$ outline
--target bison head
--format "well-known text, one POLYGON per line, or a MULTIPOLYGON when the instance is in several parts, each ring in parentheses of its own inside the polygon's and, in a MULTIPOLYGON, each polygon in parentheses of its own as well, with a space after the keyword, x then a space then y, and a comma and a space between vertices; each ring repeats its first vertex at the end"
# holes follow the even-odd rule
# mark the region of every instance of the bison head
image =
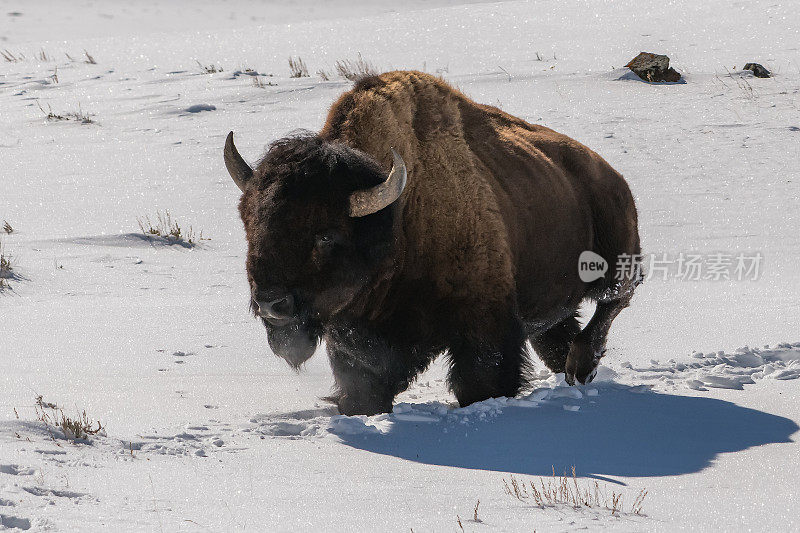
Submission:
POLYGON ((248 242, 246 267, 251 289, 251 309, 263 320, 271 349, 296 368, 311 357, 327 323, 367 291, 381 269, 385 267, 394 245, 393 228, 397 213, 396 202, 405 187, 406 171, 402 158, 395 152, 393 167, 388 174, 376 161, 366 154, 342 144, 329 142, 313 134, 303 134, 275 141, 255 169, 251 168, 235 149, 232 131, 228 136, 224 153, 226 166, 234 181, 243 192, 239 207, 248 242))

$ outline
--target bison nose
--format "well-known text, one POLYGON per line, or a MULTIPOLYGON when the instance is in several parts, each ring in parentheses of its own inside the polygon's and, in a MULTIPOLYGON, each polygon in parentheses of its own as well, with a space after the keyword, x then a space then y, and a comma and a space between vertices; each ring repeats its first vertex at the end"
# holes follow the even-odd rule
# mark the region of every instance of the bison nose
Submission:
POLYGON ((270 298, 259 298, 255 301, 258 308, 258 315, 277 325, 282 325, 291 320, 294 316, 294 299, 292 295, 287 293, 283 295, 274 295, 270 298))

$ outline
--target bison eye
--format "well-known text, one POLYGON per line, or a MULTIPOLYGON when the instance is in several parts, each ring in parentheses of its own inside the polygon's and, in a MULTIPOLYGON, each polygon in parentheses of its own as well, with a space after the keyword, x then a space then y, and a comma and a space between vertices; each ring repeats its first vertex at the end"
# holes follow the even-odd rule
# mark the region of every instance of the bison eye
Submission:
POLYGON ((316 236, 316 247, 318 250, 325 251, 331 250, 334 246, 336 244, 337 238, 333 233, 326 233, 316 236))

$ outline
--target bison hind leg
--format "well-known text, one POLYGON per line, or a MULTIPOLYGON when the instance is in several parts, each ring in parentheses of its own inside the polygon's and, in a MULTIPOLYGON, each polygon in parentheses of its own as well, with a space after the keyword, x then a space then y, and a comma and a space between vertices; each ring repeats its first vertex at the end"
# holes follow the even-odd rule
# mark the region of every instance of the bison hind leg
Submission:
POLYGON ((597 367, 601 358, 605 355, 607 337, 611 324, 618 314, 629 305, 633 292, 627 292, 622 297, 615 299, 598 301, 596 309, 592 318, 572 342, 567 358, 565 379, 572 386, 577 381, 583 384, 591 382, 595 377, 597 367))
POLYGON ((537 354, 551 372, 556 373, 565 373, 565 366, 571 343, 581 330, 577 311, 546 330, 529 334, 528 339, 537 354))
POLYGON ((448 376, 448 382, 461 407, 480 401, 497 397, 514 397, 526 382, 529 365, 524 345, 525 335, 521 324, 515 323, 499 340, 483 337, 472 332, 460 336, 452 342, 448 351, 451 366, 448 376))
POLYGON ((574 385, 576 381, 583 384, 591 382, 594 378, 601 358, 605 355, 607 337, 612 323, 619 313, 629 305, 635 289, 643 281, 643 276, 640 258, 634 254, 633 263, 631 267, 622 279, 607 283, 601 292, 587 293, 587 296, 596 300, 597 304, 595 311, 591 319, 581 331, 572 340, 567 356, 565 368, 565 379, 570 385, 574 385))

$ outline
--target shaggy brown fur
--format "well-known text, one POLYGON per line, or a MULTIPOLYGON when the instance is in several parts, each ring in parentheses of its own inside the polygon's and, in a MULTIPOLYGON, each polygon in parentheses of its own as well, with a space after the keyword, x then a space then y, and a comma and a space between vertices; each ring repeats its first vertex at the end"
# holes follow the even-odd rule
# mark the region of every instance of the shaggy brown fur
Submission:
MULTIPOLYGON (((617 257, 640 254, 636 213, 633 198, 623 178, 598 155, 576 141, 544 127, 533 125, 491 106, 479 105, 440 79, 420 72, 397 71, 362 79, 333 105, 317 141, 328 147, 346 146, 366 154, 388 171, 392 164, 391 147, 404 157, 409 180, 402 195, 382 216, 391 223, 391 247, 384 257, 370 267, 369 280, 362 284, 354 282, 318 326, 327 342, 338 390, 334 398, 344 413, 390 411, 391 401, 440 351, 449 351, 452 363, 450 384, 462 405, 494 396, 515 394, 522 385, 526 361, 522 350, 526 336, 551 370, 566 373, 569 382, 592 380, 612 320, 628 303, 640 275, 615 280, 617 257), (604 277, 587 285, 578 276, 578 256, 587 249, 605 258, 610 268, 604 277), (580 302, 587 297, 599 301, 595 315, 582 332, 575 317, 580 302)), ((265 247, 252 232, 259 232, 255 204, 260 200, 248 199, 248 189, 240 204, 252 251, 265 247)), ((272 149, 256 172, 257 188, 268 188, 272 149)), ((353 226, 352 233, 382 213, 336 223, 353 226)), ((248 267, 252 279, 268 265, 250 256, 248 267)), ((328 194, 331 206, 343 203, 335 186, 328 194)))
POLYGON ((636 208, 626 182, 602 157, 573 139, 542 126, 532 125, 491 106, 477 104, 439 78, 420 72, 397 71, 365 79, 334 103, 320 136, 365 151, 388 168, 391 164, 390 146, 402 153, 409 171, 408 185, 400 200, 407 215, 401 228, 407 243, 400 260, 412 277, 415 271, 432 277, 438 296, 480 300, 478 309, 515 303, 523 320, 535 327, 552 325, 571 313, 585 296, 598 297, 608 289, 624 295, 631 287, 616 287, 614 267, 618 254, 640 254, 636 208), (610 266, 605 278, 588 288, 578 277, 578 255, 588 249, 606 258, 610 266))

